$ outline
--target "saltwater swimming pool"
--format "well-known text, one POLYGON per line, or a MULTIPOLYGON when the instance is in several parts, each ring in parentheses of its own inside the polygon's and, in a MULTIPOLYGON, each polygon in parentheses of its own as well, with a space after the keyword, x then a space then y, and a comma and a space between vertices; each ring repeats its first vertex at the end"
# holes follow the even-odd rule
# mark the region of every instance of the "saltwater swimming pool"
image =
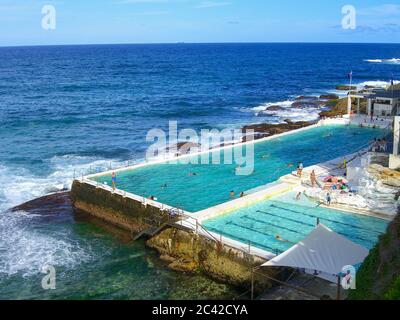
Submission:
POLYGON ((238 210, 227 215, 204 221, 202 225, 209 230, 238 241, 251 245, 275 254, 284 252, 307 236, 316 226, 318 217, 321 223, 350 240, 370 249, 377 243, 379 235, 385 232, 389 221, 373 217, 355 214, 319 207, 317 203, 304 197, 299 201, 295 200, 296 193, 290 192, 281 196, 238 210), (279 236, 280 240, 275 239, 279 236))
MULTIPOLYGON (((191 212, 195 212, 230 201, 230 192, 234 190, 236 198, 241 193, 275 181, 280 177, 293 171, 298 162, 302 161, 306 167, 355 152, 374 138, 383 134, 383 130, 348 126, 335 125, 312 128, 295 134, 283 136, 271 140, 255 143, 254 152, 255 172, 248 176, 235 175, 236 164, 188 164, 184 161, 174 164, 167 162, 119 172, 117 178, 117 184, 119 189, 145 197, 155 196, 159 202, 184 209, 191 212), (189 173, 197 173, 190 177, 189 173)), ((92 179, 101 183, 111 184, 111 175, 101 175, 92 179)), ((223 157, 223 152, 215 151, 209 153, 210 159, 217 152, 219 156, 223 157)))

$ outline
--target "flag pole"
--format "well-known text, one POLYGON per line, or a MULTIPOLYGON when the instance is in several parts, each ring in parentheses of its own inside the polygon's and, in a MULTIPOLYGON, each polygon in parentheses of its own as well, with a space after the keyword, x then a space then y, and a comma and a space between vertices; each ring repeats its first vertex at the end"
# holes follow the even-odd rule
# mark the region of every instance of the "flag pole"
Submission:
POLYGON ((353 90, 352 89, 352 81, 353 73, 351 70, 350 77, 350 82, 349 91, 353 90))
POLYGON ((394 100, 394 75, 392 72, 392 79, 391 83, 392 91, 392 97, 394 100))
MULTIPOLYGON (((395 106, 394 99, 394 74, 392 73, 391 85, 392 91, 392 113, 391 113, 393 116, 393 110, 395 106)), ((397 113, 397 110, 394 111, 397 113)))
POLYGON ((351 122, 352 101, 351 96, 352 81, 353 71, 351 71, 349 75, 350 79, 350 83, 348 97, 348 108, 349 118, 351 122))

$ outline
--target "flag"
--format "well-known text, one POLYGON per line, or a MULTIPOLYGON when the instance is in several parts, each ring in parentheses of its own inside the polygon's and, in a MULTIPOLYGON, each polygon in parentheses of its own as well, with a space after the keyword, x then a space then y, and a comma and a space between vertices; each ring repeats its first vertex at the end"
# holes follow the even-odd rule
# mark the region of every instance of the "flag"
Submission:
POLYGON ((351 71, 348 75, 349 79, 352 79, 353 75, 353 71, 351 71))

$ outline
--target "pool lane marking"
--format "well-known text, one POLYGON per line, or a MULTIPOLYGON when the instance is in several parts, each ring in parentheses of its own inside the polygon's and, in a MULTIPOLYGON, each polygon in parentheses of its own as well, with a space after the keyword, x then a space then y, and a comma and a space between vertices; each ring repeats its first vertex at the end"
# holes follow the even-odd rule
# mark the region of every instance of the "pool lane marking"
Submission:
MULTIPOLYGON (((234 234, 229 233, 225 231, 222 231, 212 227, 205 227, 211 231, 218 233, 220 233, 222 232, 222 234, 228 237, 235 239, 239 240, 244 243, 243 244, 247 245, 249 241, 249 239, 242 238, 234 234)), ((251 244, 255 244, 264 249, 266 249, 272 253, 277 252, 277 251, 282 252, 282 251, 278 249, 274 249, 265 245, 258 243, 259 242, 250 241, 251 244)))
POLYGON ((247 215, 245 215, 241 217, 243 218, 254 221, 255 222, 268 225, 277 228, 282 229, 298 234, 302 236, 304 236, 307 234, 299 232, 295 230, 282 226, 278 225, 268 222, 262 220, 258 220, 250 217, 247 215))
MULTIPOLYGON (((261 211, 256 211, 263 214, 268 214, 268 215, 283 219, 285 219, 299 224, 309 226, 313 228, 315 228, 316 225, 314 224, 304 222, 300 222, 294 219, 293 219, 286 217, 281 216, 276 214, 263 212, 261 211)), ((260 219, 260 222, 264 222, 265 224, 265 221, 261 221, 260 219)), ((251 219, 253 219, 252 217, 251 219)), ((256 220, 255 218, 254 220, 256 220)))
MULTIPOLYGON (((274 242, 278 242, 278 241, 275 236, 268 233, 265 233, 260 231, 256 229, 253 229, 247 226, 237 224, 237 223, 231 221, 226 223, 228 225, 232 225, 249 231, 260 234, 264 236, 268 236, 270 239, 276 241, 274 242)), ((279 249, 275 249, 269 248, 270 249, 274 252, 278 250, 280 251, 279 249)), ((246 239, 244 239, 242 240, 247 242, 250 240, 246 239)), ((251 242, 254 243, 258 244, 258 242, 251 242)))
MULTIPOLYGON (((350 227, 373 233, 375 233, 378 235, 382 234, 381 232, 374 230, 357 226, 355 225, 330 219, 329 218, 325 218, 318 216, 310 214, 304 213, 291 209, 290 209, 283 207, 278 206, 274 204, 271 204, 271 207, 283 210, 289 211, 295 213, 305 215, 314 218, 318 218, 322 220, 328 221, 334 223, 345 225, 349 227, 350 227)), ((267 213, 265 212, 259 211, 259 212, 263 213, 267 213)))
MULTIPOLYGON (((372 240, 366 239, 362 237, 350 234, 345 233, 340 231, 335 231, 339 234, 343 235, 343 236, 355 239, 361 240, 361 241, 369 243, 374 244, 374 241, 372 240)), ((261 211, 256 211, 258 212, 267 215, 269 215, 269 213, 261 211)), ((325 219, 324 218, 320 218, 320 220, 324 220, 325 219)), ((281 217, 282 219, 286 219, 285 217, 281 217)), ((325 220, 330 221, 331 220, 326 219, 325 220)), ((284 229, 285 229, 285 227, 281 227, 284 229)), ((285 210, 284 208, 283 210, 285 210)))

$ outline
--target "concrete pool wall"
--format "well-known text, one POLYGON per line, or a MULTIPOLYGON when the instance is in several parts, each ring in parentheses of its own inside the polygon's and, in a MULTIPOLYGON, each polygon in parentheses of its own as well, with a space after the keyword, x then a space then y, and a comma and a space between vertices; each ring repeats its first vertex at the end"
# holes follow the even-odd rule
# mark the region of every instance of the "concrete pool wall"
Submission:
MULTIPOLYGON (((213 149, 209 151, 146 162, 136 165, 85 176, 74 180, 71 193, 73 202, 76 207, 117 226, 135 233, 139 233, 148 227, 157 227, 161 222, 169 218, 170 213, 178 209, 156 201, 149 200, 141 196, 121 190, 114 190, 108 185, 92 180, 93 178, 139 168, 164 163, 170 160, 177 160, 247 144, 255 144, 319 127, 327 125, 346 125, 351 121, 347 118, 321 120, 314 125, 261 139, 213 149)), ((259 187, 257 191, 246 196, 208 209, 196 212, 189 212, 182 210, 177 210, 181 215, 181 220, 176 222, 176 227, 169 227, 152 236, 148 243, 162 254, 166 254, 169 244, 190 237, 192 245, 197 237, 202 239, 197 243, 214 243, 206 247, 212 251, 213 259, 220 256, 221 248, 230 252, 240 252, 244 260, 236 261, 237 254, 229 258, 229 253, 225 258, 238 263, 236 276, 227 270, 224 275, 223 267, 215 271, 203 267, 204 272, 222 279, 230 279, 230 283, 249 283, 249 273, 244 277, 239 276, 243 271, 243 261, 248 261, 248 255, 252 261, 265 261, 275 257, 276 253, 266 251, 255 247, 245 241, 239 241, 205 230, 200 223, 205 220, 229 213, 238 209, 293 190, 301 186, 301 179, 291 175, 285 175, 275 182, 259 187), (174 240, 175 235, 180 233, 179 240, 174 240)), ((175 251, 170 252, 174 259, 179 259, 183 257, 190 258, 190 256, 178 250, 187 246, 186 239, 176 245, 175 251)), ((329 170, 343 162, 343 157, 318 165, 319 170, 329 170)), ((203 250, 197 250, 195 246, 191 248, 200 255, 203 250)), ((209 265, 205 260, 202 266, 209 265)))
MULTIPOLYGON (((260 139, 217 148, 192 154, 144 162, 136 165, 119 168, 99 173, 87 175, 83 175, 79 178, 75 179, 72 186, 72 193, 75 206, 96 216, 126 229, 131 229, 135 224, 142 225, 143 223, 140 216, 164 213, 169 211, 177 209, 157 201, 147 199, 143 196, 117 189, 115 191, 108 185, 94 181, 93 178, 104 176, 125 171, 129 171, 148 166, 165 163, 170 160, 178 160, 199 155, 223 150, 242 145, 262 143, 263 142, 294 134, 321 126, 338 124, 343 125, 349 124, 349 120, 345 118, 331 119, 322 120, 315 124, 310 126, 260 139), (131 217, 133 208, 141 213, 134 219, 131 217), (121 212, 117 213, 115 209, 117 206, 121 212), (109 208, 107 208, 107 201, 110 201, 109 208)), ((277 193, 276 189, 283 189, 278 192, 280 193, 291 190, 297 184, 291 180, 289 183, 280 183, 275 187, 273 183, 265 186, 260 186, 262 190, 247 197, 231 202, 222 204, 217 208, 220 209, 226 206, 236 208, 235 204, 242 206, 249 202, 260 201, 277 193)), ((182 210, 179 210, 184 214, 198 219, 200 214, 196 214, 182 210)))
POLYGON ((77 208, 91 214, 96 217, 128 231, 132 233, 139 233, 146 229, 160 226, 171 218, 170 213, 173 208, 132 194, 128 194, 119 190, 113 191, 112 188, 98 184, 88 179, 74 180, 71 191, 71 198, 74 205, 77 208))
MULTIPOLYGON (((74 180, 72 188, 73 199, 75 206, 115 225, 131 230, 139 231, 147 226, 145 220, 152 216, 165 216, 170 212, 177 210, 187 218, 191 218, 195 221, 194 225, 208 219, 221 215, 227 214, 238 209, 289 191, 293 190, 301 185, 301 180, 291 175, 287 175, 283 176, 275 182, 259 186, 255 192, 247 195, 245 197, 225 202, 219 205, 195 212, 190 212, 167 205, 157 201, 151 200, 136 194, 117 189, 114 191, 110 186, 93 180, 94 178, 121 172, 129 171, 148 166, 165 163, 172 159, 177 160, 183 159, 206 153, 213 152, 248 144, 256 144, 305 131, 322 126, 337 125, 346 125, 350 123, 349 119, 345 117, 344 118, 324 119, 313 125, 295 130, 252 141, 245 142, 213 149, 203 152, 175 157, 150 161, 131 166, 85 176, 74 180)), ((314 167, 318 170, 317 174, 323 170, 330 169, 342 162, 342 158, 338 158, 327 162, 314 167)), ((271 255, 269 253, 263 253, 263 257, 271 255)))
POLYGON ((334 125, 346 125, 350 124, 349 118, 343 117, 345 118, 326 119, 318 121, 316 124, 290 131, 255 140, 244 142, 236 143, 232 145, 225 146, 209 149, 211 150, 202 151, 194 153, 177 156, 172 156, 168 157, 166 156, 162 159, 147 160, 141 163, 129 166, 114 169, 92 174, 84 175, 83 178, 90 179, 103 176, 112 174, 113 172, 117 173, 125 171, 129 171, 152 165, 161 164, 165 163, 171 160, 181 160, 205 154, 212 152, 216 152, 221 151, 239 146, 243 146, 253 144, 257 144, 268 141, 280 138, 289 135, 297 134, 297 133, 310 130, 311 129, 323 126, 334 125))

